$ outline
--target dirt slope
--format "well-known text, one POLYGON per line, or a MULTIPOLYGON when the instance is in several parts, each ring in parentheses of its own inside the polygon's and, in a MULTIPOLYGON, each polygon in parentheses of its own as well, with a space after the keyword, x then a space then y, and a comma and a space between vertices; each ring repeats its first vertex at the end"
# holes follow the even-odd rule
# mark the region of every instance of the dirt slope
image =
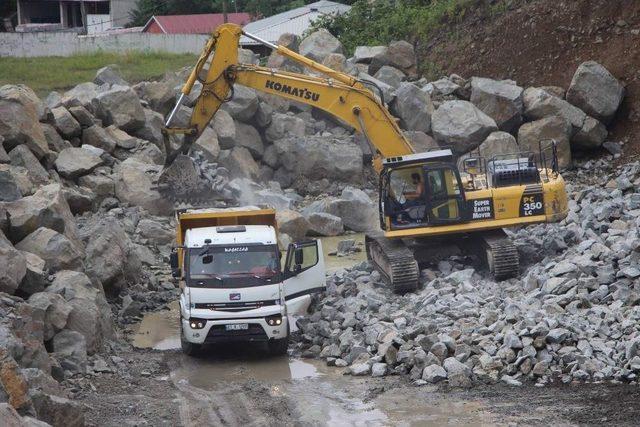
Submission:
POLYGON ((478 8, 460 23, 448 26, 425 47, 421 49, 420 60, 435 64, 436 68, 446 74, 455 73, 467 78, 474 75, 517 80, 520 85, 555 85, 567 88, 578 65, 587 60, 597 60, 627 85, 627 96, 611 128, 610 139, 623 141, 629 145, 625 150, 625 158, 630 159, 640 156, 640 142, 634 137, 640 130, 640 1, 628 0, 572 0, 568 1, 550 0, 516 0, 510 10, 501 14, 490 13, 488 7, 478 8))

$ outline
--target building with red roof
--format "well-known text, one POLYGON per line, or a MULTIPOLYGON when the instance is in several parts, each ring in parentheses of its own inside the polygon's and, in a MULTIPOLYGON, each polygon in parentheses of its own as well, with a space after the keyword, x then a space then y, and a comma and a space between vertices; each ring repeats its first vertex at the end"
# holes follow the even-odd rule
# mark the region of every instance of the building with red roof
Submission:
MULTIPOLYGON (((161 34, 207 34, 212 32, 215 28, 224 23, 224 14, 194 14, 192 15, 178 15, 152 16, 143 28, 142 32, 161 34)), ((228 22, 243 26, 251 21, 251 16, 247 13, 227 13, 228 22)))

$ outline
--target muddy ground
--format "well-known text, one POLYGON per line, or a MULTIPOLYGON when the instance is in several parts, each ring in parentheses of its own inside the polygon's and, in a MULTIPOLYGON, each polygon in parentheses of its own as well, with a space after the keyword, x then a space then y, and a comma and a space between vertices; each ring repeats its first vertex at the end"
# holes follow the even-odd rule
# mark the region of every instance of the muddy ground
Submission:
POLYGON ((258 345, 240 345, 210 348, 206 355, 196 358, 185 356, 176 348, 179 344, 172 321, 158 321, 174 311, 166 311, 149 317, 162 331, 141 330, 141 334, 122 331, 138 344, 160 347, 164 350, 136 348, 127 344, 116 350, 119 365, 118 372, 97 374, 77 384, 75 399, 85 405, 88 424, 97 426, 162 425, 183 425, 187 426, 222 425, 368 426, 387 425, 415 426, 468 425, 593 425, 606 423, 616 425, 635 425, 640 417, 640 389, 634 386, 591 384, 510 387, 501 385, 477 387, 469 390, 450 389, 445 386, 413 386, 409 380, 399 377, 367 378, 346 376, 341 368, 327 367, 322 361, 283 357, 271 357, 258 345))

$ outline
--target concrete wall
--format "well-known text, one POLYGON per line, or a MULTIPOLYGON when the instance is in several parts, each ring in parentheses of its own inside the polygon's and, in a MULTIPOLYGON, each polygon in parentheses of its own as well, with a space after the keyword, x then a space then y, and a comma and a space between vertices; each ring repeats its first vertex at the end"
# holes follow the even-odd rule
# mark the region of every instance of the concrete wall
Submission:
POLYGON ((0 57, 29 57, 52 56, 70 56, 83 53, 91 53, 101 51, 119 52, 134 51, 160 51, 174 53, 200 53, 208 37, 207 35, 176 35, 137 33, 128 33, 104 36, 78 36, 72 33, 58 32, 40 32, 38 33, 0 33, 0 57))

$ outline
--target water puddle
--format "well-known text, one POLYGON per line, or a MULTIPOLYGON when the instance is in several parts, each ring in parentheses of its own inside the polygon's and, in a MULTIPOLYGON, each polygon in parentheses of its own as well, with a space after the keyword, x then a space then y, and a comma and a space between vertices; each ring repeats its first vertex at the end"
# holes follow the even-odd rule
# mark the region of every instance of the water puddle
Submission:
POLYGON ((157 350, 180 349, 179 302, 175 301, 169 304, 169 310, 164 310, 145 314, 141 322, 133 327, 134 333, 132 340, 133 346, 137 348, 149 348, 157 350))
POLYGON ((365 233, 358 233, 349 235, 330 237, 323 237, 319 239, 323 242, 322 243, 326 269, 328 273, 332 273, 338 270, 350 267, 366 260, 366 253, 364 243, 365 237, 365 233), (342 257, 335 256, 331 256, 328 254, 337 251, 337 248, 339 241, 350 239, 355 240, 355 247, 359 248, 361 252, 354 252, 342 257))

